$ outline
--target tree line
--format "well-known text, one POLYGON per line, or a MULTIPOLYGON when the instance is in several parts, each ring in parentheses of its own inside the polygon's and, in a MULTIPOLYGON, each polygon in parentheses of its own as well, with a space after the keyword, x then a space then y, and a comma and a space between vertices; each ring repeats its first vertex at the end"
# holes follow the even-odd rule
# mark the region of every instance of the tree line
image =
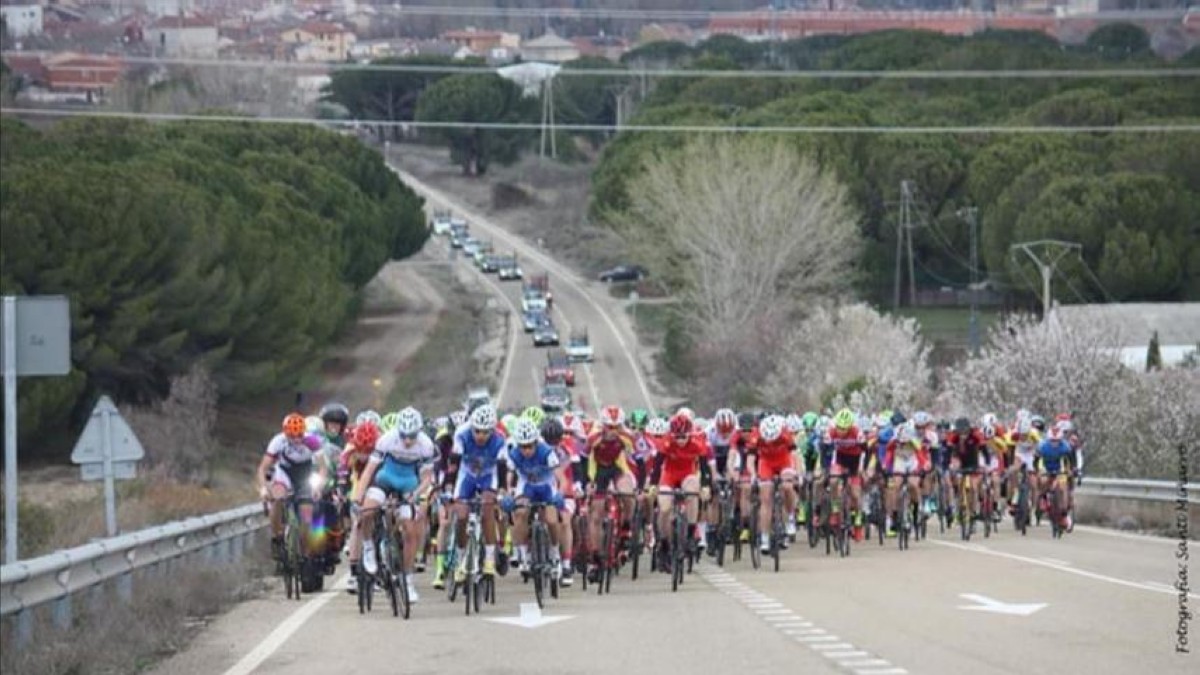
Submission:
MULTIPOLYGON (((1059 265, 1069 283, 1056 285, 1061 301, 1200 300, 1200 151, 1200 133, 1105 133, 839 134, 788 134, 785 141, 839 176, 861 214, 860 227, 867 243, 859 259, 859 290, 871 300, 890 303, 902 179, 917 187, 914 237, 918 279, 926 286, 962 286, 970 279, 969 226, 955 214, 964 206, 978 206, 981 231, 979 276, 1025 293, 1034 271, 1026 260, 1009 255, 1012 243, 1053 237, 1082 244, 1082 255, 1059 265)), ((735 126, 1092 126, 1196 123, 1200 113, 1200 90, 1194 77, 989 79, 843 79, 676 77, 655 82, 630 123, 735 126)), ((991 31, 968 38, 921 32, 891 31, 855 36, 821 36, 769 45, 719 35, 694 47, 676 43, 652 43, 626 54, 622 61, 636 66, 705 69, 935 70, 1169 68, 1200 63, 1200 50, 1194 49, 1173 65, 1152 54, 1146 34, 1135 26, 1113 25, 1097 31, 1080 47, 1068 48, 1038 33, 991 31)), ((675 134, 624 132, 608 145, 593 176, 591 218, 618 226, 630 206, 630 188, 640 181, 650 159, 682 151, 675 134)))
POLYGON ((422 199, 397 179, 378 155, 353 139, 314 127, 219 123, 150 124, 127 120, 80 119, 63 122, 44 132, 5 117, 0 152, 0 217, 4 234, 0 250, 0 286, 5 294, 65 294, 71 303, 73 369, 67 377, 24 379, 20 388, 21 435, 25 440, 67 430, 63 420, 81 421, 99 391, 130 403, 148 403, 167 395, 170 379, 199 363, 211 369, 223 395, 248 397, 296 382, 314 356, 357 311, 356 293, 389 260, 418 252, 427 238, 422 199))

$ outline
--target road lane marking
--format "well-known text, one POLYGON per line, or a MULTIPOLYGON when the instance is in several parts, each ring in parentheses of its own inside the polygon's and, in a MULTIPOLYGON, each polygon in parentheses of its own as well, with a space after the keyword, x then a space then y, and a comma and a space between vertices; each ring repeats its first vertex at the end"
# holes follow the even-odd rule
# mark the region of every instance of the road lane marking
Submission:
POLYGON ((883 668, 881 669, 859 669, 854 671, 860 675, 905 675, 909 672, 902 668, 883 668))
POLYGON ((517 326, 521 316, 519 309, 498 284, 485 274, 481 277, 485 283, 491 286, 512 311, 508 321, 509 329, 509 347, 501 377, 499 388, 496 398, 496 406, 498 407, 503 399, 511 374, 512 367, 515 360, 515 353, 519 337, 517 331, 517 326))
POLYGON ((337 580, 333 587, 307 602, 291 614, 249 653, 227 670, 223 675, 248 675, 253 672, 275 652, 318 611, 335 597, 344 593, 344 587, 350 575, 346 574, 337 580))
MULTIPOLYGON (((1000 557, 1036 565, 1095 580, 1142 590, 1171 595, 1176 595, 1179 591, 1172 589, 1159 588, 1151 585, 1131 581, 1071 567, 1049 563, 1042 559, 1029 557, 975 546, 969 546, 932 539, 928 539, 929 543, 975 553, 1000 557)), ((1188 593, 1189 597, 1200 600, 1200 595, 1193 593, 1188 593)))
POLYGON ((1085 533, 1130 540, 1145 543, 1155 543, 1171 545, 1176 544, 1178 540, 1174 538, 1145 534, 1116 531, 1098 527, 1075 524, 1074 529, 1085 533))
POLYGON ((657 409, 651 397, 639 363, 612 319, 609 315, 580 283, 575 281, 573 272, 540 251, 527 241, 490 222, 457 202, 450 199, 441 191, 430 186, 403 169, 389 165, 390 169, 417 191, 423 191, 432 197, 431 201, 438 201, 447 206, 457 204, 458 210, 485 229, 494 230, 493 236, 506 240, 511 247, 524 249, 527 256, 541 263, 543 269, 548 272, 553 271, 587 301, 606 322, 630 364, 646 404, 652 411, 657 409))
MULTIPOLYGON (((859 659, 855 664, 863 667, 872 666, 891 667, 889 662, 834 635, 806 620, 787 607, 784 603, 752 589, 733 575, 723 570, 709 570, 702 566, 699 576, 719 591, 741 603, 759 619, 799 644, 804 646, 833 660, 838 667, 859 672, 844 659, 859 659)), ((897 673, 906 673, 905 669, 895 668, 897 673)))
POLYGON ((1063 566, 1070 566, 1070 562, 1059 559, 1046 557, 1041 557, 1040 559, 1046 562, 1054 565, 1063 566))

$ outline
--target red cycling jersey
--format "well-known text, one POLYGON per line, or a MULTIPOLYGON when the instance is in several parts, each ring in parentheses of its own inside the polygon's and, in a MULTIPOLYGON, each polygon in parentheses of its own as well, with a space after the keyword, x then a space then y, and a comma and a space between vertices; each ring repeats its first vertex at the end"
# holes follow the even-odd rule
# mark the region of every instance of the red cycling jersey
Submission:
POLYGON ((857 458, 866 451, 866 441, 865 436, 855 424, 844 430, 831 426, 827 432, 825 442, 833 445, 835 454, 857 458))
POLYGON ((697 469, 697 461, 708 457, 712 450, 698 437, 694 435, 682 446, 670 438, 659 446, 659 454, 663 463, 662 468, 662 484, 674 487, 685 478, 696 473, 697 469))
POLYGON ((600 467, 610 467, 618 464, 619 460, 628 453, 632 452, 634 445, 634 439, 624 430, 617 432, 612 438, 606 438, 602 431, 598 429, 591 434, 587 440, 588 456, 600 467))

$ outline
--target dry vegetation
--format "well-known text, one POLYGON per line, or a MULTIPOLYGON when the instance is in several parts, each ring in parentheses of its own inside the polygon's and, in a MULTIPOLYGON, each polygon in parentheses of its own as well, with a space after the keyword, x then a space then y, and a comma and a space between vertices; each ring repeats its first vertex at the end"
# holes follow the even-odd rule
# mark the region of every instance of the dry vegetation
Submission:
POLYGON ((15 643, 15 626, 7 619, 0 634, 0 669, 6 674, 83 675, 138 672, 151 663, 180 650, 215 616, 237 603, 261 594, 268 585, 262 580, 267 574, 265 546, 251 548, 240 563, 225 564, 218 570, 204 567, 202 563, 176 560, 166 575, 148 574, 135 580, 132 601, 127 604, 81 594, 74 601, 74 620, 71 628, 61 632, 52 625, 47 608, 34 611, 33 641, 18 649, 15 643))

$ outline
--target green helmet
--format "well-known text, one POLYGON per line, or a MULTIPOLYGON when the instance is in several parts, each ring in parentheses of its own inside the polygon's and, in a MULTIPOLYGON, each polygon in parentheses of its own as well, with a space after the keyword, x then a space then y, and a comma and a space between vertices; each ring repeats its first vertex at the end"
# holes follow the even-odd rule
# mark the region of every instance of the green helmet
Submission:
POLYGON ((511 433, 518 418, 515 414, 505 414, 501 419, 501 424, 504 429, 511 433))
POLYGON ((540 406, 529 406, 522 413, 522 417, 531 421, 539 428, 541 427, 545 419, 545 412, 540 406))
POLYGON ((856 418, 855 414, 848 408, 843 408, 837 412, 833 420, 836 427, 843 430, 848 429, 855 424, 856 418))
POLYGON ((649 413, 647 410, 638 408, 632 411, 630 418, 630 423, 633 429, 637 430, 641 430, 645 428, 649 420, 649 413))
POLYGON ((807 411, 802 417, 802 423, 805 429, 810 430, 814 429, 819 421, 819 417, 817 413, 812 411, 807 411))
POLYGON ((386 433, 397 427, 399 420, 399 414, 396 412, 392 412, 383 416, 379 425, 381 433, 386 433))

